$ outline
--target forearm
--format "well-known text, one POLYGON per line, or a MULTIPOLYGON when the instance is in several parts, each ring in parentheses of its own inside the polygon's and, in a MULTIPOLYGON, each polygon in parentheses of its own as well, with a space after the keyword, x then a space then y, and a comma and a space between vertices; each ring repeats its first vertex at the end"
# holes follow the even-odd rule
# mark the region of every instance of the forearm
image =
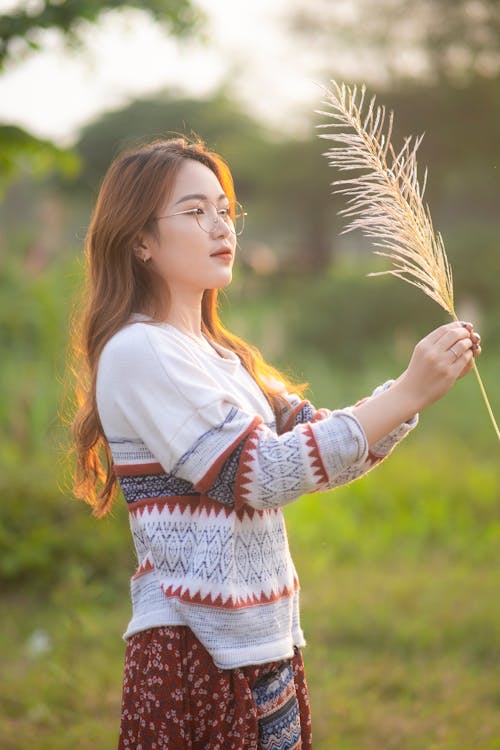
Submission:
POLYGON ((413 418, 421 408, 403 382, 401 377, 392 383, 390 387, 367 400, 352 408, 351 412, 362 426, 367 438, 368 446, 372 446, 395 429, 400 425, 407 422, 413 418))

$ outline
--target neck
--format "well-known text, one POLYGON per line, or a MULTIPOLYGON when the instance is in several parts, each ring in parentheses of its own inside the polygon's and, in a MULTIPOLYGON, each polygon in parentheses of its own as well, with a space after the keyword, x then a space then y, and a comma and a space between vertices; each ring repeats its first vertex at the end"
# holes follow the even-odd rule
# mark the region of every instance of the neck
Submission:
POLYGON ((165 318, 166 321, 188 335, 201 338, 201 322, 202 318, 201 309, 202 294, 195 297, 182 298, 171 296, 168 312, 165 318))

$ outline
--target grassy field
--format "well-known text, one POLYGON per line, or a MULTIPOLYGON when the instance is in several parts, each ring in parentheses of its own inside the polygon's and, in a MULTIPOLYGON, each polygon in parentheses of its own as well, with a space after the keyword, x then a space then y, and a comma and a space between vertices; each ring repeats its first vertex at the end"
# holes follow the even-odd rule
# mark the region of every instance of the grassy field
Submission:
MULTIPOLYGON (((303 622, 308 643, 305 658, 313 709, 315 750, 500 750, 500 542, 500 474, 498 446, 473 377, 468 377, 422 416, 420 426, 389 460, 366 478, 328 494, 308 496, 285 509, 292 551, 301 581, 303 622)), ((0 448, 0 575, 4 616, 1 623, 0 742, 1 750, 103 750, 116 747, 124 647, 121 636, 129 617, 128 577, 135 568, 125 509, 120 503, 112 518, 97 522, 89 516, 88 508, 70 499, 58 412, 67 326, 68 301, 76 277, 72 263, 48 276, 30 280, 16 272, 5 279, 0 348, 4 355, 1 380, 0 418, 6 429, 0 448)), ((248 290, 228 325, 257 343, 273 361, 284 362, 311 384, 311 398, 316 404, 334 407, 355 401, 385 379, 399 374, 412 346, 403 331, 395 341, 382 340, 363 355, 356 330, 343 340, 341 329, 333 328, 340 360, 346 353, 351 365, 344 371, 325 357, 321 341, 305 351, 299 333, 287 342, 287 324, 314 330, 314 323, 300 320, 305 311, 313 315, 327 340, 331 334, 321 309, 294 308, 291 290, 254 300, 248 290)), ((497 384, 500 361, 486 344, 480 368, 497 416, 500 412, 497 384)))
MULTIPOLYGON (((312 702, 316 750, 495 750, 500 749, 500 629, 499 480, 496 461, 463 456, 456 466, 454 453, 444 447, 439 457, 429 444, 426 465, 422 465, 424 444, 411 436, 391 459, 362 481, 327 494, 308 496, 286 509, 291 547, 301 580, 303 623, 308 643, 305 658, 312 702)), ((116 746, 124 644, 120 638, 129 615, 126 573, 116 575, 115 558, 132 566, 126 516, 121 505, 105 526, 89 518, 85 509, 75 506, 83 533, 91 535, 96 524, 111 536, 107 558, 101 544, 98 571, 108 559, 109 576, 95 571, 90 564, 80 565, 78 553, 65 559, 66 570, 37 593, 33 583, 4 597, 4 610, 9 612, 2 629, 3 672, 0 725, 3 749, 53 750, 110 748, 116 746)))
POLYGON ((399 748, 407 750, 492 750, 500 747, 499 624, 498 605, 494 603, 498 586, 498 572, 489 568, 471 568, 437 560, 428 560, 417 565, 392 563, 331 568, 321 576, 326 592, 312 586, 309 573, 303 574, 305 622, 310 644, 306 652, 306 664, 310 675, 316 747, 326 750, 337 747, 347 750, 387 750, 399 748))
MULTIPOLYGON (((495 750, 500 748, 500 722, 498 565, 473 566, 432 557, 416 562, 389 560, 375 563, 327 564, 321 545, 316 552, 295 543, 291 534, 301 576, 303 619, 308 644, 305 657, 313 711, 315 746, 318 750, 337 748, 344 750, 495 750)), ((21 594, 3 601, 9 616, 2 639, 3 664, 1 733, 3 750, 53 750, 110 748, 116 746, 124 643, 119 638, 129 614, 126 586, 110 592, 77 580, 69 581, 45 602, 21 594)))

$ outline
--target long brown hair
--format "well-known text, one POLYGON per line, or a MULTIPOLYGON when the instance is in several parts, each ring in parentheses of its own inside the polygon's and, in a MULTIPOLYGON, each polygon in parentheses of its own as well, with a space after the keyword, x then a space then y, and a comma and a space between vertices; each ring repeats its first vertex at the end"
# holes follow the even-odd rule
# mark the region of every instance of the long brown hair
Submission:
MULTIPOLYGON (((96 400, 96 377, 99 358, 104 346, 116 332, 126 325, 133 312, 144 313, 159 321, 159 296, 158 277, 135 255, 134 248, 138 236, 145 231, 155 232, 154 218, 168 189, 172 186, 184 159, 189 158, 201 162, 215 173, 232 204, 235 196, 233 181, 229 168, 219 155, 206 149, 202 141, 189 141, 184 138, 172 138, 153 142, 125 151, 114 160, 103 180, 86 238, 86 284, 84 292, 85 306, 73 330, 73 369, 76 379, 77 412, 73 421, 74 450, 76 457, 74 484, 75 495, 92 505, 94 516, 102 517, 110 510, 115 496, 117 483, 111 455, 98 414, 96 400)), ((280 373, 266 363, 258 350, 230 332, 222 324, 217 313, 217 290, 205 290, 202 301, 202 329, 210 338, 235 352, 261 388, 277 417, 284 402, 271 381, 280 379, 287 389, 301 390, 302 386, 293 385, 280 373)))

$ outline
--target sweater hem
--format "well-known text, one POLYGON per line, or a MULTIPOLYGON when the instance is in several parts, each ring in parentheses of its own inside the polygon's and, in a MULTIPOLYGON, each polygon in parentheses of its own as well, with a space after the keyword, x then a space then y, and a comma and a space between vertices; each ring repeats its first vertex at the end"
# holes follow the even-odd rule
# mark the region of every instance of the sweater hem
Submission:
POLYGON ((233 669, 248 666, 265 664, 292 658, 294 654, 294 647, 303 648, 306 644, 302 632, 294 637, 290 637, 251 647, 230 649, 218 649, 210 654, 214 660, 215 665, 221 669, 233 669))
POLYGON ((157 612, 150 612, 146 615, 139 617, 134 617, 129 623, 123 637, 124 640, 128 640, 131 636, 148 629, 157 627, 178 626, 185 626, 186 624, 184 620, 179 617, 171 616, 166 616, 162 610, 157 612))
MULTIPOLYGON (((250 646, 235 646, 227 648, 218 648, 208 650, 216 666, 221 669, 234 669, 252 665, 260 665, 292 658, 294 653, 294 648, 303 648, 306 644, 302 629, 299 628, 286 637, 250 646)), ((125 641, 138 633, 154 628, 167 627, 189 627, 187 623, 179 618, 166 617, 160 613, 148 613, 147 616, 132 619, 129 624, 123 636, 125 641)), ((199 634, 193 634, 199 638, 199 634)))

